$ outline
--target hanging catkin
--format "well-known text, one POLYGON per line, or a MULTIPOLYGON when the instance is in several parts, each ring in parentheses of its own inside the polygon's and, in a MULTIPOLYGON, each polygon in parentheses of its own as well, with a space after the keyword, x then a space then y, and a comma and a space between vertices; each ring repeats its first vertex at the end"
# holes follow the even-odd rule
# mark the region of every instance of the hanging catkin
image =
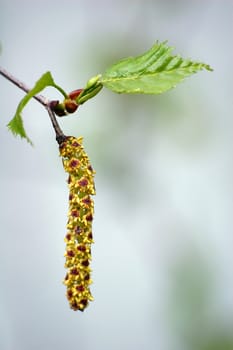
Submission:
POLYGON ((82 145, 82 137, 76 138, 68 135, 60 145, 60 153, 65 171, 69 174, 68 180, 69 192, 69 206, 67 228, 67 233, 65 238, 66 246, 65 258, 66 258, 65 266, 68 270, 64 282, 67 287, 66 293, 70 306, 74 310, 78 310, 83 311, 88 305, 89 301, 93 300, 89 287, 92 282, 90 276, 91 244, 93 243, 92 232, 92 225, 94 210, 94 203, 91 195, 95 195, 94 176, 95 172, 93 170, 88 157, 82 145))

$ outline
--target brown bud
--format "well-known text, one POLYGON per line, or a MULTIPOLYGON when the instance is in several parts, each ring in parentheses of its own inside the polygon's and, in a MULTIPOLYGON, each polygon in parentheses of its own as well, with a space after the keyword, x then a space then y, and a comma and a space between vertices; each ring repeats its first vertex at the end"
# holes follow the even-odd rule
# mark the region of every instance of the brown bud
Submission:
POLYGON ((68 96, 69 96, 71 100, 76 100, 76 98, 80 95, 83 90, 84 89, 77 89, 73 91, 68 94, 68 96))
POLYGON ((68 99, 64 101, 65 109, 68 113, 73 113, 77 110, 78 106, 78 105, 74 100, 68 99))
POLYGON ((54 108, 52 108, 56 115, 61 117, 66 115, 66 113, 65 108, 63 103, 57 103, 55 106, 55 103, 52 107, 54 108))

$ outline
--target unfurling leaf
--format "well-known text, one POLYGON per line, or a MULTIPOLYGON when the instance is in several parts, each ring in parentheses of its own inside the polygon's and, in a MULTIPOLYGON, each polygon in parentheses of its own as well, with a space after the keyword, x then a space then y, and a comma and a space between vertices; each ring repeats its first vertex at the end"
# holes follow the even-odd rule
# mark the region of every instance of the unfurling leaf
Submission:
POLYGON ((88 81, 85 88, 84 88, 78 96, 76 100, 76 101, 78 104, 82 104, 84 103, 98 94, 103 87, 103 85, 100 81, 101 75, 97 75, 88 80, 88 81))
POLYGON ((156 44, 148 51, 140 56, 123 59, 106 70, 102 77, 101 82, 105 87, 119 93, 133 93, 156 94, 162 93, 174 87, 185 78, 203 69, 211 71, 212 69, 209 65, 198 62, 194 62, 188 59, 184 59, 179 56, 172 56, 170 52, 174 49, 166 45, 166 42, 160 43, 156 42, 156 44))
POLYGON ((27 141, 32 144, 32 143, 28 136, 27 135, 23 125, 23 122, 21 113, 24 108, 31 98, 39 93, 45 88, 49 86, 55 87, 58 90, 65 96, 63 97, 67 97, 67 96, 63 89, 57 85, 54 81, 52 76, 50 72, 45 72, 41 77, 35 84, 33 88, 26 94, 20 102, 17 108, 14 118, 7 125, 10 131, 16 136, 18 135, 22 137, 22 138, 26 138, 27 141))

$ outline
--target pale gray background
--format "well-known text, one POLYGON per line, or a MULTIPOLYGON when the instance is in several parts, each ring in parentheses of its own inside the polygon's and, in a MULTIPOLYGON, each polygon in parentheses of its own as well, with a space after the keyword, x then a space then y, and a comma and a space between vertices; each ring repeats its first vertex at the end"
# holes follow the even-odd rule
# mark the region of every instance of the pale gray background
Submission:
MULTIPOLYGON (((85 147, 97 172, 96 177, 97 194, 94 227, 95 244, 93 248, 93 293, 95 300, 84 313, 76 313, 69 309, 62 280, 65 273, 63 262, 68 190, 52 128, 46 112, 36 101, 32 101, 24 111, 25 126, 34 143, 34 148, 9 133, 5 126, 12 117, 23 93, 0 76, 1 201, 0 226, 1 251, 0 258, 0 350, 48 350, 52 349, 141 350, 228 350, 233 349, 232 329, 233 321, 232 192, 231 180, 232 132, 232 1, 156 1, 136 0, 88 1, 42 0, 38 1, 0 0, 0 40, 3 47, 0 64, 31 86, 46 70, 51 70, 56 81, 68 91, 84 86, 88 79, 122 57, 139 54, 150 47, 156 40, 169 40, 169 44, 176 47, 176 53, 208 63, 214 68, 214 73, 202 72, 162 96, 129 96, 117 95, 105 90, 95 99, 81 107, 77 114, 61 121, 65 133, 84 136, 85 147)), ((43 94, 55 100, 60 94, 48 88, 43 94)))

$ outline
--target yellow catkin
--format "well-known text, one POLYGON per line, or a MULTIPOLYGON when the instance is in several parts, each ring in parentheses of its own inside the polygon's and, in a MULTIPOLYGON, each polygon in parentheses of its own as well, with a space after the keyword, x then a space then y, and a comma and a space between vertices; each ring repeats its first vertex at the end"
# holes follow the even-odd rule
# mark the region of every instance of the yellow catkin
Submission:
POLYGON ((94 177, 95 172, 93 170, 88 157, 82 145, 82 137, 76 138, 69 135, 60 145, 60 153, 65 171, 69 174, 68 180, 69 192, 69 206, 67 228, 67 233, 65 238, 66 246, 65 258, 66 260, 65 265, 67 272, 64 282, 67 288, 66 293, 71 309, 83 311, 93 299, 89 287, 92 282, 90 275, 91 273, 90 265, 91 255, 91 244, 93 243, 92 232, 92 224, 94 212, 94 203, 91 196, 95 194, 94 177))

